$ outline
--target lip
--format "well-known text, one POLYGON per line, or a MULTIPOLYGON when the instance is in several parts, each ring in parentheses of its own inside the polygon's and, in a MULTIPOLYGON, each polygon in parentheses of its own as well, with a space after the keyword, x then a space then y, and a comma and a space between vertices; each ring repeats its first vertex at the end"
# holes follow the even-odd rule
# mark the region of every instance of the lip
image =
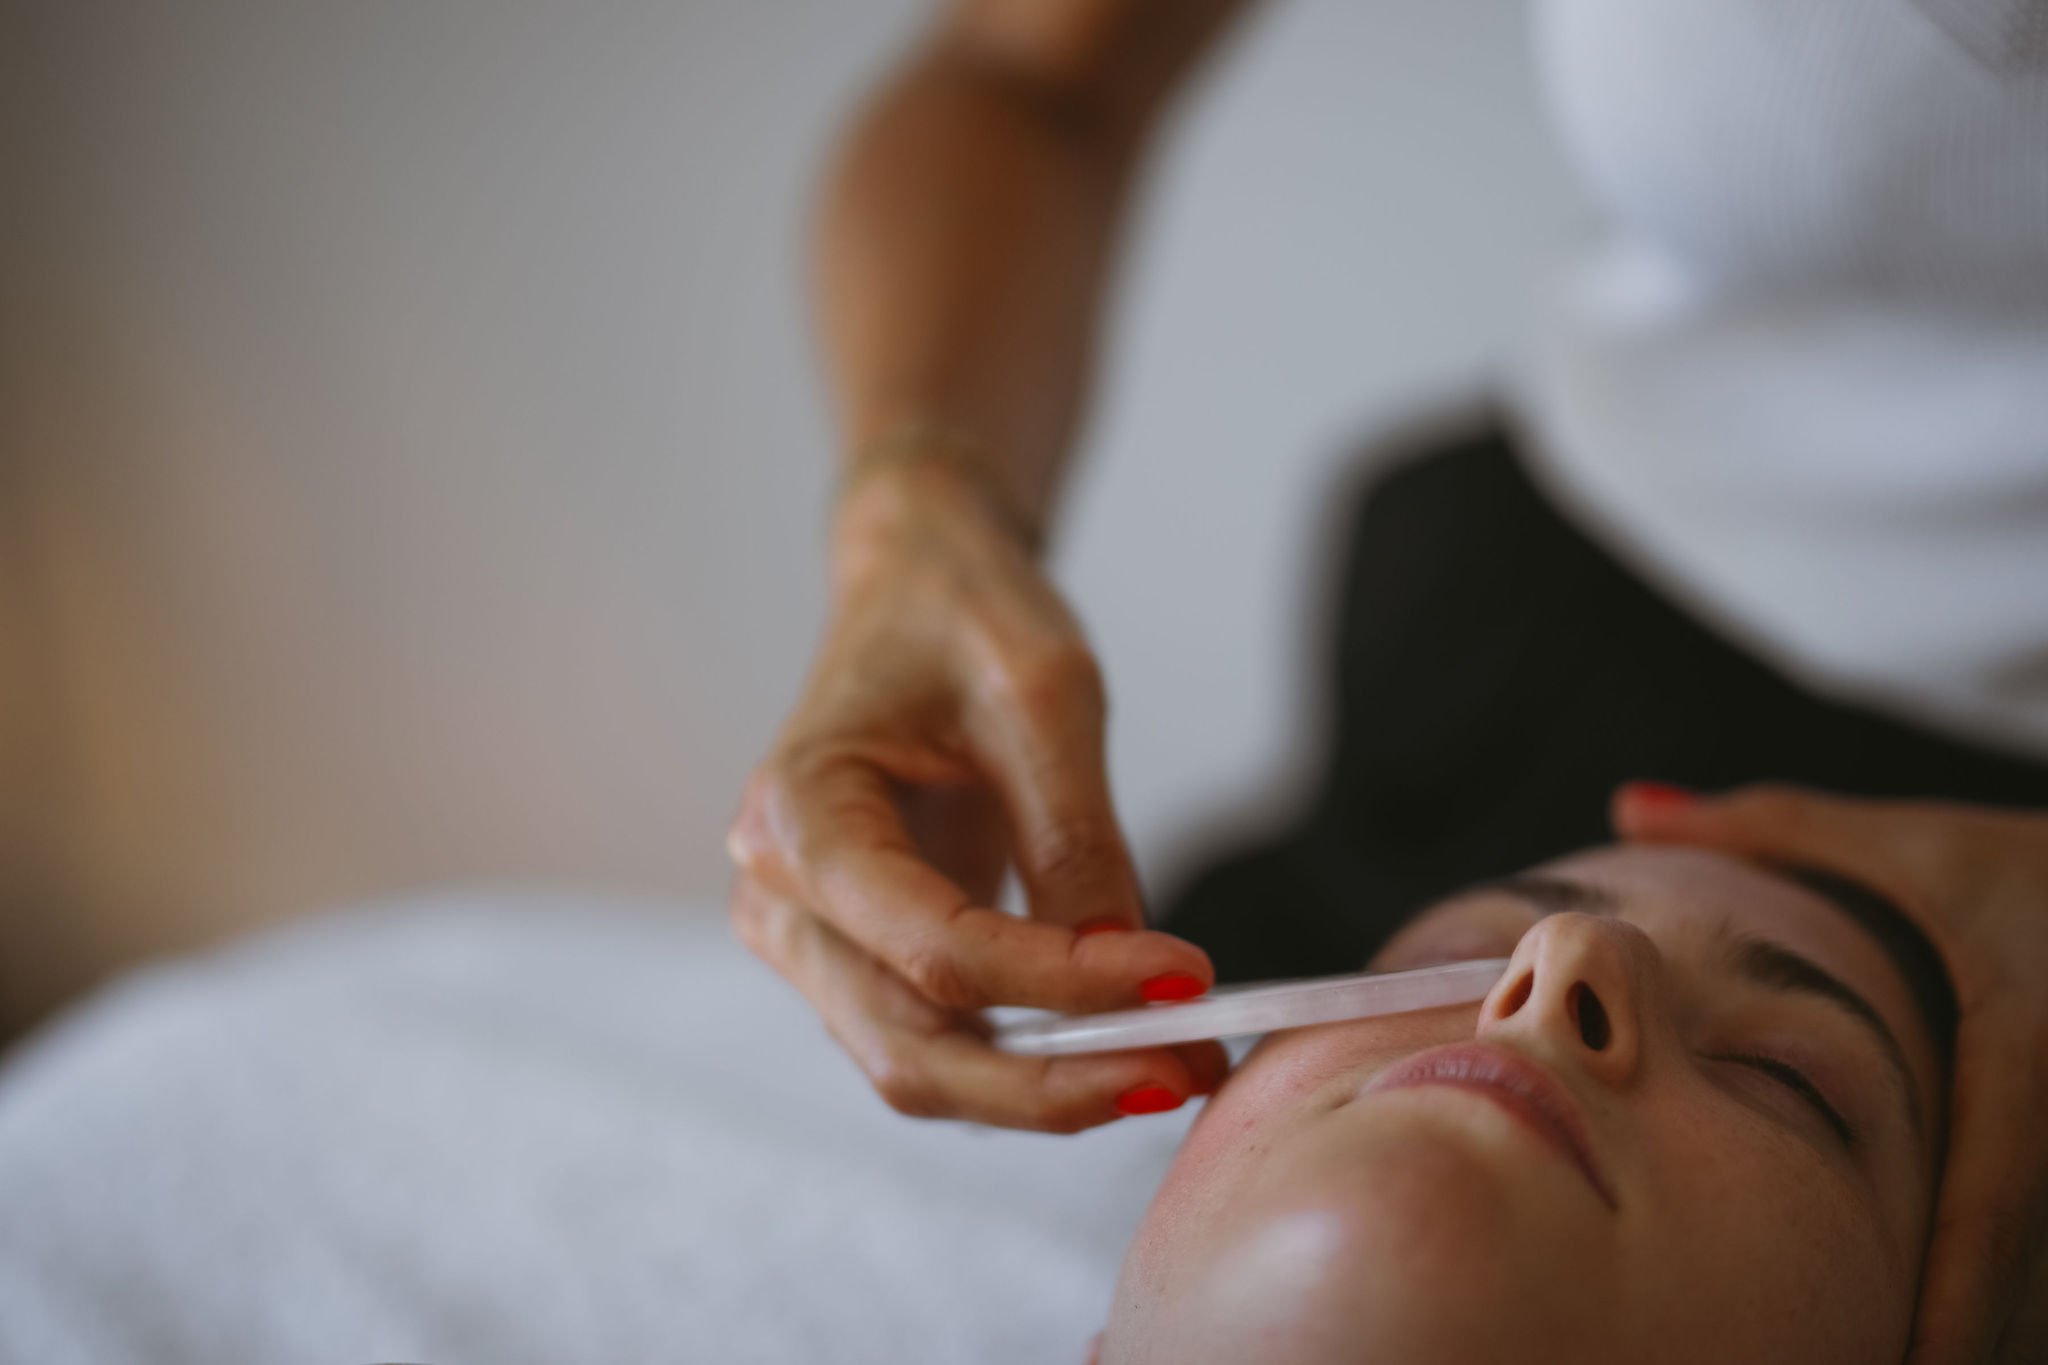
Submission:
POLYGON ((1566 1087, 1546 1068, 1506 1048, 1474 1043, 1445 1045, 1414 1054, 1373 1079, 1360 1094, 1438 1085, 1467 1089, 1487 1097, 1520 1121, 1575 1165, 1610 1209, 1618 1207, 1612 1187, 1595 1161, 1579 1104, 1566 1087))

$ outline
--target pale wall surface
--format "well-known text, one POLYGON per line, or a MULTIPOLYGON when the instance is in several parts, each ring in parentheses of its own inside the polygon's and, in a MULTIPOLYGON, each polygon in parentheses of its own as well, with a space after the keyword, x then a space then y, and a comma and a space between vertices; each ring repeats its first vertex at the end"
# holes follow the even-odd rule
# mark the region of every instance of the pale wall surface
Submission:
MULTIPOLYGON (((17 140, 6 226, 0 549, 0 752, 14 776, 0 826, 22 886, 81 904, 81 950, 196 920, 216 932, 323 901, 454 879, 549 879, 717 899, 726 883, 720 834, 743 777, 795 694, 817 622, 828 443, 805 333, 798 255, 808 189, 840 113, 922 11, 904 0, 737 0, 691 4, 169 5, 68 0, 0 13, 17 140)), ((1091 447, 1057 563, 1105 658, 1114 702, 1113 767, 1133 837, 1155 876, 1225 812, 1283 791, 1305 752, 1313 538, 1333 475, 1376 424, 1474 381, 1500 349, 1534 274, 1582 231, 1582 212, 1540 125, 1516 0, 1276 0, 1191 104, 1140 225, 1091 447)))

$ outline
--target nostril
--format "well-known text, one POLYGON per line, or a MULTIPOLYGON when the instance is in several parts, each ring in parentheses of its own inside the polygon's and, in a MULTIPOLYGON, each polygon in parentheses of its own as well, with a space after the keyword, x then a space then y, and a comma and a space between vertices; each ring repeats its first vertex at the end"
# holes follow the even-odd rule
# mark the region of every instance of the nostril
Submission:
POLYGON ((1588 1048, 1597 1052, 1605 1049, 1612 1036, 1611 1023, 1604 1007, 1595 993, 1582 982, 1573 986, 1568 996, 1568 1008, 1577 1025, 1583 1041, 1588 1048))
POLYGON ((1500 1001, 1497 1012, 1498 1016, 1503 1019, 1513 1016, 1527 1003, 1533 988, 1533 973, 1524 972, 1500 1001))

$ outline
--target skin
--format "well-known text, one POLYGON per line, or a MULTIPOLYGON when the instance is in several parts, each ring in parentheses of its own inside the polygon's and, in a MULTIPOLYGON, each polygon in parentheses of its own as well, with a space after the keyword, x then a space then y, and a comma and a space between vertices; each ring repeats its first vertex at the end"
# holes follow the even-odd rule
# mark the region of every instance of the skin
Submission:
POLYGON ((1915 1327, 1914 1365, 1981 1360, 2048 1361, 2048 1131, 2048 866, 2048 814, 1937 803, 1856 800, 1788 787, 1758 785, 1721 796, 1701 796, 1638 784, 1617 793, 1615 828, 1631 839, 1689 844, 1739 855, 1830 868, 1883 892, 1920 924, 1949 965, 1962 1005, 1951 1106, 1953 1134, 1915 1327))
POLYGON ((1483 1004, 1273 1034, 1217 1093, 1189 1135, 1128 1253, 1099 1355, 1102 1362, 1615 1361, 1879 1362, 1903 1359, 1932 1205, 1941 1096, 1936 1058, 1906 985, 1879 947, 1836 907, 1752 864, 1698 850, 1619 848, 1566 858, 1545 871, 1612 894, 1611 910, 1549 913, 1501 892, 1481 892, 1446 903, 1411 926, 1374 963, 1384 969, 1512 951, 1509 971, 1483 1004), (1444 1083, 1372 1090, 1397 1064, 1439 1045, 1475 1041, 1534 1063, 1553 1079, 1580 1129, 1591 1171, 1486 1092, 1444 1083), (1757 984, 1730 966, 1729 935, 1754 935, 1802 955, 1867 999, 1903 1047, 1903 1083, 1869 1028, 1832 1000, 1757 984), (1749 1057, 1796 1064, 1854 1130, 1847 1142, 1805 1097, 1749 1057), (1608 1029, 1595 1048, 1580 1025, 1587 990, 1599 1001, 1608 1029))
POLYGON ((1035 558, 1079 419, 1114 250, 1139 165, 1176 89, 1243 0, 968 0, 949 7, 854 122, 824 189, 817 230, 818 316, 847 474, 832 526, 830 611, 819 656, 802 698, 746 788, 727 842, 739 872, 730 907, 739 936, 806 996, 885 1100, 901 1112, 1065 1132, 1119 1119, 1119 1096, 1163 1090, 1176 1101, 1207 1089, 1224 1065, 1214 1046, 1047 1060, 1014 1058, 990 1048, 977 1011, 990 1003, 1093 1011, 1137 1004, 1145 982, 1168 976, 1213 981, 1207 957, 1187 942, 1145 930, 1139 886, 1111 800, 1104 756, 1105 690, 1092 649, 1035 558), (934 459, 894 444, 887 459, 872 452, 909 423, 967 434, 934 459), (1018 920, 990 909, 1005 865, 1018 871, 1030 917, 1018 920), (1077 930, 1102 923, 1130 932, 1082 936, 1077 930))
MULTIPOLYGON (((1105 687, 1092 650, 1038 561, 1083 408, 1116 245, 1136 183, 1175 96, 1248 0, 962 0, 947 7, 852 123, 819 199, 816 240, 818 327, 847 475, 831 526, 831 601, 818 659, 801 699, 747 786, 728 839, 738 876, 730 907, 740 937, 806 996, 886 1101, 903 1112, 1066 1133, 1120 1118, 1119 1097, 1150 1089, 1180 1100, 1214 1084, 1222 1056, 1202 1047, 1039 1061, 989 1048, 977 1011, 990 1003, 1088 1011, 1129 1005, 1160 974, 1211 980, 1209 963, 1193 946, 1145 930, 1136 877, 1110 797, 1104 759, 1105 687), (955 433, 942 454, 877 447, 915 423, 955 433), (1029 919, 998 917, 990 907, 1006 864, 1025 886, 1029 919), (1082 936, 1100 922, 1133 932, 1082 936)), ((1913 1365, 2048 1358, 2048 1176, 2034 1157, 2048 1142, 2048 945, 2044 820, 1921 805, 1880 809, 1782 793, 1730 817, 1623 833, 1780 852, 1887 888, 1939 944, 1964 992, 1954 1148, 1913 1365)))

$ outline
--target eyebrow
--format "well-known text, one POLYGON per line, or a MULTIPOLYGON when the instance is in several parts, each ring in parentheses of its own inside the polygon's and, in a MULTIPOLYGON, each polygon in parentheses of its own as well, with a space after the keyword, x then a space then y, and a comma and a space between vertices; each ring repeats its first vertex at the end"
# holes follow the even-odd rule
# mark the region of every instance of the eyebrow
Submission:
MULTIPOLYGON (((1738 977, 1751 984, 1777 992, 1806 995, 1829 1002, 1858 1022, 1873 1039, 1888 1064, 1916 1138, 1925 1139, 1925 1122, 1916 1086, 1897 1036, 1864 996, 1808 958, 1780 944, 1755 936, 1733 934, 1724 922, 1720 933, 1728 942, 1727 962, 1738 977)), ((1525 873, 1489 882, 1473 890, 1510 895, 1526 902, 1544 914, 1572 912, 1611 916, 1621 908, 1621 898, 1608 889, 1576 880, 1539 873, 1525 873)))
POLYGON ((1916 1137, 1924 1137, 1924 1121, 1918 1095, 1905 1055, 1895 1034, 1868 999, 1805 956, 1766 939, 1741 934, 1729 940, 1729 963, 1740 978, 1763 988, 1813 997, 1831 1002, 1865 1028, 1887 1061, 1916 1137))

